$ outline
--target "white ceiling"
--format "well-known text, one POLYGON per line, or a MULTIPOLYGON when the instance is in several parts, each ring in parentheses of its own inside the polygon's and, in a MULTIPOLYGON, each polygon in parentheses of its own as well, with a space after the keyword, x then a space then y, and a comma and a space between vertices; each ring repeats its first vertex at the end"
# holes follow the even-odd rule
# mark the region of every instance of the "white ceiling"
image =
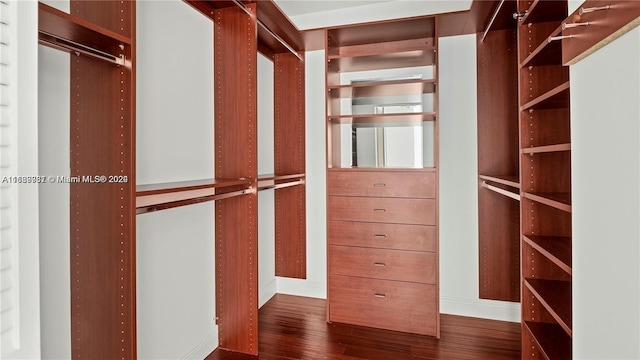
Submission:
POLYGON ((466 10, 470 8, 472 0, 345 0, 341 1, 325 0, 273 0, 300 30, 326 27, 357 23, 427 15, 466 10))

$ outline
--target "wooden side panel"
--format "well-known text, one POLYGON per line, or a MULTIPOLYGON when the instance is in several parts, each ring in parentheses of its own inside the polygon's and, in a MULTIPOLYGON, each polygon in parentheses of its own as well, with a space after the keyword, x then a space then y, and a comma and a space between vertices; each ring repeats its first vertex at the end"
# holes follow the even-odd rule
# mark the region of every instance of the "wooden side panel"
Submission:
MULTIPOLYGON (((517 177, 519 172, 518 111, 518 74, 516 38, 516 29, 490 31, 482 42, 478 34, 478 170, 480 175, 509 176, 517 177)), ((520 291, 519 202, 503 196, 479 186, 478 192, 479 220, 479 298, 509 301, 520 301, 520 291)))
MULTIPOLYGON (((237 7, 220 8, 215 11, 214 30, 215 131, 215 178, 240 178, 257 179, 257 82, 257 39, 256 20, 237 7)), ((215 218, 216 250, 216 309, 219 328, 219 346, 226 349, 255 355, 258 351, 257 256, 257 197, 254 193, 216 202, 215 218)), ((247 4, 248 9, 255 14, 255 4, 247 4)))
MULTIPOLYGON (((276 175, 305 174, 305 63, 290 53, 275 54, 274 61, 274 137, 275 159, 274 170, 276 175)), ((292 187, 275 190, 275 222, 276 268, 275 272, 277 276, 306 279, 306 186, 302 184, 292 187)))
MULTIPOLYGON (((136 352, 135 205, 135 40, 122 51, 129 61, 128 66, 120 66, 83 56, 71 58, 70 176, 71 212, 70 216, 71 288, 71 346, 73 358, 92 359, 136 359, 136 352)), ((72 1, 71 14, 103 26, 117 21, 123 30, 112 28, 117 32, 130 38, 135 32, 135 1, 117 2, 84 2, 72 1)))

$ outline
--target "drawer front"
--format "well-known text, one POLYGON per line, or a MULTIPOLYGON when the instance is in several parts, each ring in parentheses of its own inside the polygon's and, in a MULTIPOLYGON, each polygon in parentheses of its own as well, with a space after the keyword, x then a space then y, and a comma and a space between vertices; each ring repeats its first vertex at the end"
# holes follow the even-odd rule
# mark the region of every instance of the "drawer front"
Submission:
POLYGON ((435 198, 436 195, 435 172, 396 172, 370 171, 362 172, 330 171, 328 175, 328 194, 342 196, 359 196, 392 197, 431 198, 435 198))
POLYGON ((406 225, 379 223, 369 223, 338 221, 330 221, 328 228, 328 243, 335 245, 344 245, 405 250, 428 251, 436 252, 436 226, 414 225, 406 225))
POLYGON ((380 279, 406 281, 432 284, 436 284, 436 253, 411 251, 341 246, 329 245, 329 273, 333 275, 345 275, 380 279))
POLYGON ((389 223, 404 224, 427 225, 436 225, 436 208, 434 199, 419 199, 385 198, 345 197, 331 196, 328 200, 328 214, 329 220, 336 220, 389 223))
POLYGON ((409 283, 385 280, 370 279, 333 275, 329 276, 329 321, 340 322, 351 324, 436 336, 437 311, 437 294, 435 285, 409 283))

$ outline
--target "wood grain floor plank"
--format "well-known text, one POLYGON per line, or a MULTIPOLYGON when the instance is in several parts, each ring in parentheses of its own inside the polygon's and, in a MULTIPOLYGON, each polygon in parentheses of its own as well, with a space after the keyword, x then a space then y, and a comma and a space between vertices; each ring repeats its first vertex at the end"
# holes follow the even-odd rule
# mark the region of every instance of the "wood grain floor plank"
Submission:
POLYGON ((509 360, 520 359, 520 324, 490 320, 447 315, 441 315, 441 339, 425 336, 335 323, 326 324, 325 300, 277 294, 259 310, 259 353, 258 357, 218 349, 208 356, 206 360, 354 360, 362 359, 381 360, 509 360))

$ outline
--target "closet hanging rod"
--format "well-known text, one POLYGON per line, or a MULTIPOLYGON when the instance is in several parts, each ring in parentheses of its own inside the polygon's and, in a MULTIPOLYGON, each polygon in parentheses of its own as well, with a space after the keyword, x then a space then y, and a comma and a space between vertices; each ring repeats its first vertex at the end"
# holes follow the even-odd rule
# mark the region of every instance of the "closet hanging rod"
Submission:
POLYGON ((40 30, 38 33, 38 37, 39 43, 48 46, 61 50, 76 53, 77 55, 81 54, 89 56, 121 66, 126 64, 125 56, 121 54, 117 56, 67 39, 40 30))
POLYGON ((511 192, 500 188, 495 186, 489 185, 484 180, 481 184, 481 186, 495 192, 513 199, 520 201, 520 195, 511 192))
POLYGON ((288 187, 300 185, 305 184, 305 181, 301 179, 293 182, 289 182, 261 187, 260 186, 259 190, 265 190, 272 189, 276 190, 288 187))
POLYGON ((483 42, 494 23, 503 6, 506 0, 502 0, 499 4, 494 12, 492 17, 487 25, 487 27, 485 30, 481 39, 481 42, 483 42))
MULTIPOLYGON (((256 19, 258 26, 262 27, 266 31, 282 45, 291 53, 295 56, 301 61, 304 59, 284 40, 268 28, 260 19, 256 19)), ((235 4, 239 7, 246 13, 250 16, 254 16, 245 5, 238 0, 232 0, 234 4, 235 4)))
MULTIPOLYGON (((254 188, 249 188, 247 189, 239 190, 220 194, 208 195, 175 200, 164 202, 162 200, 162 194, 159 198, 159 202, 155 203, 136 207, 136 215, 162 210, 183 206, 205 202, 222 200, 247 194, 250 194, 255 192, 254 188)), ((151 195, 151 197, 156 196, 157 198, 157 195, 151 195)))

